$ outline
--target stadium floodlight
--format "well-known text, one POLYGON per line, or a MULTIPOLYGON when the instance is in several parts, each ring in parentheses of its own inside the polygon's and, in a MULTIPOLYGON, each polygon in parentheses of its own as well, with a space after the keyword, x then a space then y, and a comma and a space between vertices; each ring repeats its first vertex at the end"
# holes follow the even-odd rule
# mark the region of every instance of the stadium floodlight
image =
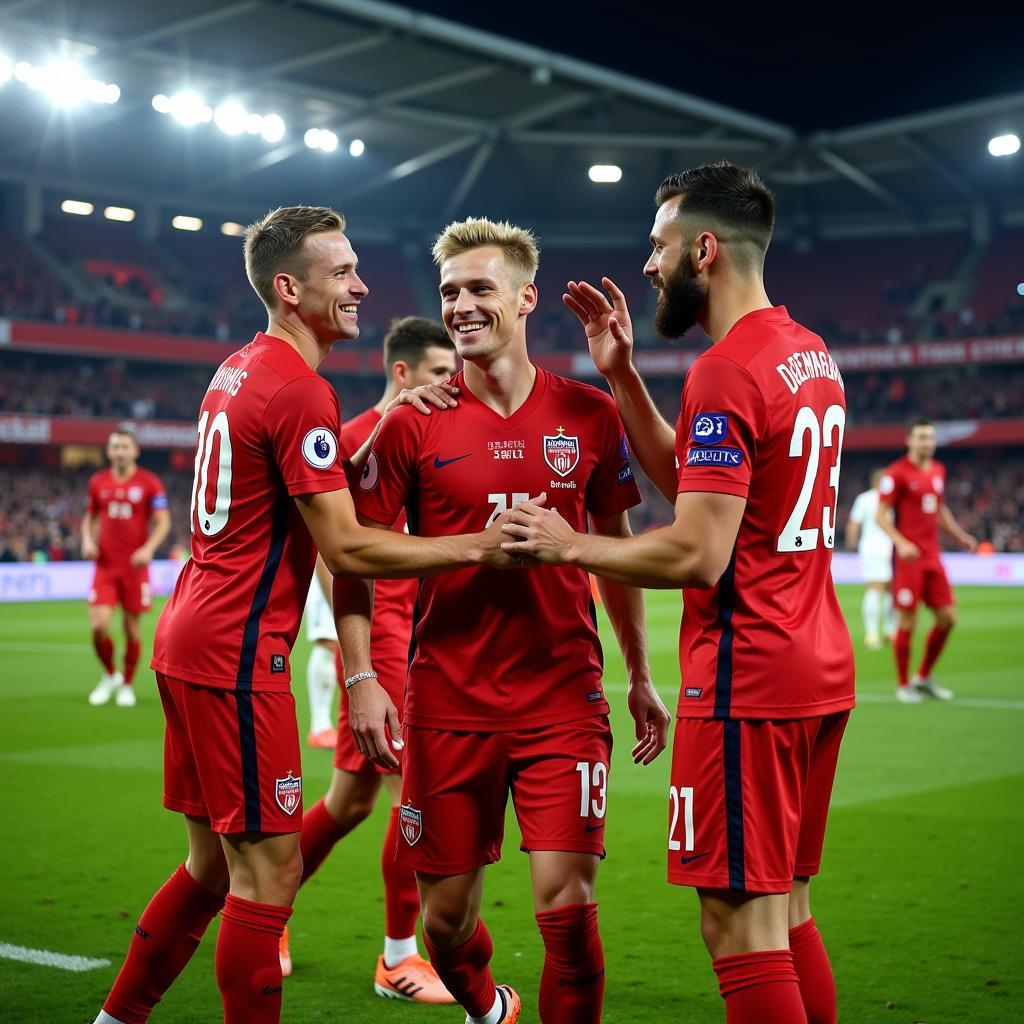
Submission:
POLYGON ((245 130, 247 134, 260 135, 263 129, 264 119, 262 115, 253 113, 249 113, 246 117, 245 130))
POLYGON ((244 233, 244 226, 236 222, 225 222, 220 225, 220 230, 222 234, 233 237, 241 237, 244 233))
POLYGON ((315 149, 320 148, 321 129, 315 128, 311 128, 306 131, 304 135, 304 142, 307 147, 311 149, 315 149))
POLYGON ((622 177, 622 171, 620 167, 615 165, 594 164, 589 169, 588 174, 591 181, 597 183, 616 183, 620 181, 622 177))
POLYGON ((356 138, 351 141, 349 147, 349 152, 352 157, 361 157, 365 151, 365 144, 363 140, 356 138))
POLYGON ((234 101, 228 101, 218 106, 214 114, 214 122, 218 128, 227 134, 232 136, 241 134, 246 131, 248 115, 245 109, 238 103, 234 101))
POLYGON ((304 135, 304 141, 307 147, 313 149, 318 149, 326 153, 334 151, 338 145, 338 138, 336 134, 328 129, 313 128, 308 130, 304 135))
POLYGON ((274 143, 280 141, 283 137, 285 133, 285 124, 282 118, 274 113, 264 115, 261 134, 264 140, 270 143, 274 143))
POLYGON ((1017 285, 1017 294, 1024 297, 1024 282, 1022 282, 1017 285))
POLYGON ((212 118, 213 114, 212 110, 199 95, 190 90, 183 90, 169 98, 169 113, 179 123, 187 127, 193 127, 201 123, 208 123, 212 118))
POLYGON ((87 216, 92 214, 94 210, 94 204, 84 201, 67 199, 61 202, 60 208, 63 213, 82 216, 87 216))
POLYGON ((1015 134, 1009 133, 991 138, 988 144, 988 150, 991 155, 995 157, 1002 157, 1014 155, 1020 150, 1021 144, 1020 138, 1015 134))
POLYGON ((176 229, 195 232, 201 230, 203 223, 201 218, 183 215, 178 215, 173 217, 171 223, 172 227, 176 229))
POLYGON ((136 214, 134 209, 115 206, 107 206, 104 210, 104 217, 111 220, 121 222, 132 222, 135 218, 136 214))
POLYGON ((162 114, 169 114, 171 107, 170 100, 165 94, 157 94, 152 99, 152 105, 154 110, 162 114))
POLYGON ((5 55, 0 54, 0 85, 6 82, 14 75, 14 63, 5 55))

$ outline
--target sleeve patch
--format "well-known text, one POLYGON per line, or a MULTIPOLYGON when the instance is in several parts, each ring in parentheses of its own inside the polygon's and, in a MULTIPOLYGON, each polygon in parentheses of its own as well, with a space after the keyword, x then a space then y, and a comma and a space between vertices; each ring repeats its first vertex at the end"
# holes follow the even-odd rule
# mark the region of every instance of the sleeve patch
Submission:
POLYGON ((154 510, 159 510, 168 508, 168 500, 165 493, 161 493, 154 496, 151 503, 151 508, 154 510))
POLYGON ((886 473, 882 478, 879 485, 879 490, 880 494, 887 495, 892 493, 895 488, 895 482, 892 476, 886 473))
POLYGON ((744 460, 743 452, 738 448, 729 447, 713 448, 692 447, 687 453, 686 466, 713 466, 723 468, 736 468, 742 465, 744 460))
POLYGON ((371 491, 376 488, 380 478, 379 463, 375 452, 371 451, 363 468, 359 483, 359 489, 365 491, 371 491))
POLYGON ((314 468, 322 470, 332 468, 338 458, 338 444, 333 432, 328 427, 317 427, 307 432, 302 442, 301 448, 303 457, 308 464, 314 468))
POLYGON ((702 445, 716 445, 721 443, 726 439, 728 432, 728 418, 726 414, 711 412, 703 412, 696 415, 691 426, 690 437, 696 443, 702 445))

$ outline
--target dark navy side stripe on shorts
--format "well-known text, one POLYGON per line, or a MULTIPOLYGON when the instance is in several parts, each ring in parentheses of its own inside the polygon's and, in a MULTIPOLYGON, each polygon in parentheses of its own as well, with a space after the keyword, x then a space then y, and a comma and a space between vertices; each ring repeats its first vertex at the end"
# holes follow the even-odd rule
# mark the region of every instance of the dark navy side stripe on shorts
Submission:
POLYGON ((247 832, 262 832, 257 746, 252 695, 252 679, 257 651, 261 618, 268 602, 281 560, 287 535, 289 500, 287 493, 282 489, 275 500, 269 548, 245 623, 236 679, 235 699, 239 731, 241 768, 247 832))
POLYGON ((732 621, 735 608, 735 572, 736 554, 734 549, 728 565, 719 582, 718 609, 718 619, 721 630, 718 649, 715 685, 715 706, 714 717, 720 719, 728 718, 730 713, 733 676, 733 647, 734 633, 732 621))
POLYGON ((735 890, 745 890, 744 839, 744 827, 741 758, 741 734, 742 722, 738 720, 727 720, 723 723, 723 762, 724 772, 729 888, 735 890))

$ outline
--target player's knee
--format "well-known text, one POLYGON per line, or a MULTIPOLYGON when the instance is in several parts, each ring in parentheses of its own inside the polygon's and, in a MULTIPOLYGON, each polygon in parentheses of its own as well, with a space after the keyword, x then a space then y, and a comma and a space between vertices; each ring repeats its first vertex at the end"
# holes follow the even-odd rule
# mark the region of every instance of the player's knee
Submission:
POLYGON ((193 850, 186 862, 186 869, 189 874, 197 883, 210 892, 224 894, 228 893, 230 880, 226 861, 222 853, 218 856, 198 854, 193 850))
POLYGON ((955 609, 951 607, 947 607, 938 610, 936 614, 936 625, 939 630, 945 632, 952 630, 957 623, 957 615, 955 609))
POLYGON ((476 925, 477 915, 468 908, 452 904, 444 905, 437 902, 428 900, 422 911, 422 927, 425 935, 433 947, 440 949, 453 949, 469 939, 476 925))
POLYGON ((716 913, 714 909, 706 905, 702 905, 700 924, 701 934, 706 947, 713 958, 719 955, 718 951, 725 943, 729 935, 728 921, 720 914, 716 913))
POLYGON ((577 876, 555 879, 538 889, 535 899, 538 911, 554 910, 562 907, 594 902, 594 886, 591 880, 577 876))
POLYGON ((372 812, 375 801, 375 795, 348 792, 343 794, 338 792, 332 787, 325 796, 324 803, 329 814, 341 826, 350 831, 364 821, 372 812))

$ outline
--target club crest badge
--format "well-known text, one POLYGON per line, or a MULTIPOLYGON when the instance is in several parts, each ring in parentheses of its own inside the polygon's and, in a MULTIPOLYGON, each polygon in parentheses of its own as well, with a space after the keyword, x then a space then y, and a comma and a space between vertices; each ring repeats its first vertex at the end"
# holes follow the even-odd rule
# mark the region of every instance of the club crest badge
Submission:
POLYGON ((556 435, 543 435, 543 452, 545 461, 550 468, 561 477, 566 477, 575 469, 579 462, 580 456, 580 446, 578 436, 565 436, 564 427, 558 426, 556 435))
POLYGON ((422 814, 420 810, 415 808, 410 804, 403 804, 400 809, 400 831, 407 844, 411 847, 417 843, 422 835, 422 814))
POLYGON ((287 777, 275 779, 275 788, 274 793, 276 804, 290 817, 301 805, 302 795, 302 781, 301 776, 294 778, 289 770, 287 777))
POLYGON ((691 427, 691 439, 698 444, 705 445, 716 445, 725 440, 728 432, 728 416, 724 414, 711 412, 713 413, 701 413, 696 416, 691 427))
POLYGON ((128 488, 127 494, 129 502, 136 504, 141 503, 143 496, 143 488, 138 486, 133 486, 128 488))
POLYGON ((337 457, 338 447, 334 433, 328 427, 319 427, 307 432, 302 442, 301 448, 302 454, 308 464, 317 469, 327 469, 333 466, 337 457))

